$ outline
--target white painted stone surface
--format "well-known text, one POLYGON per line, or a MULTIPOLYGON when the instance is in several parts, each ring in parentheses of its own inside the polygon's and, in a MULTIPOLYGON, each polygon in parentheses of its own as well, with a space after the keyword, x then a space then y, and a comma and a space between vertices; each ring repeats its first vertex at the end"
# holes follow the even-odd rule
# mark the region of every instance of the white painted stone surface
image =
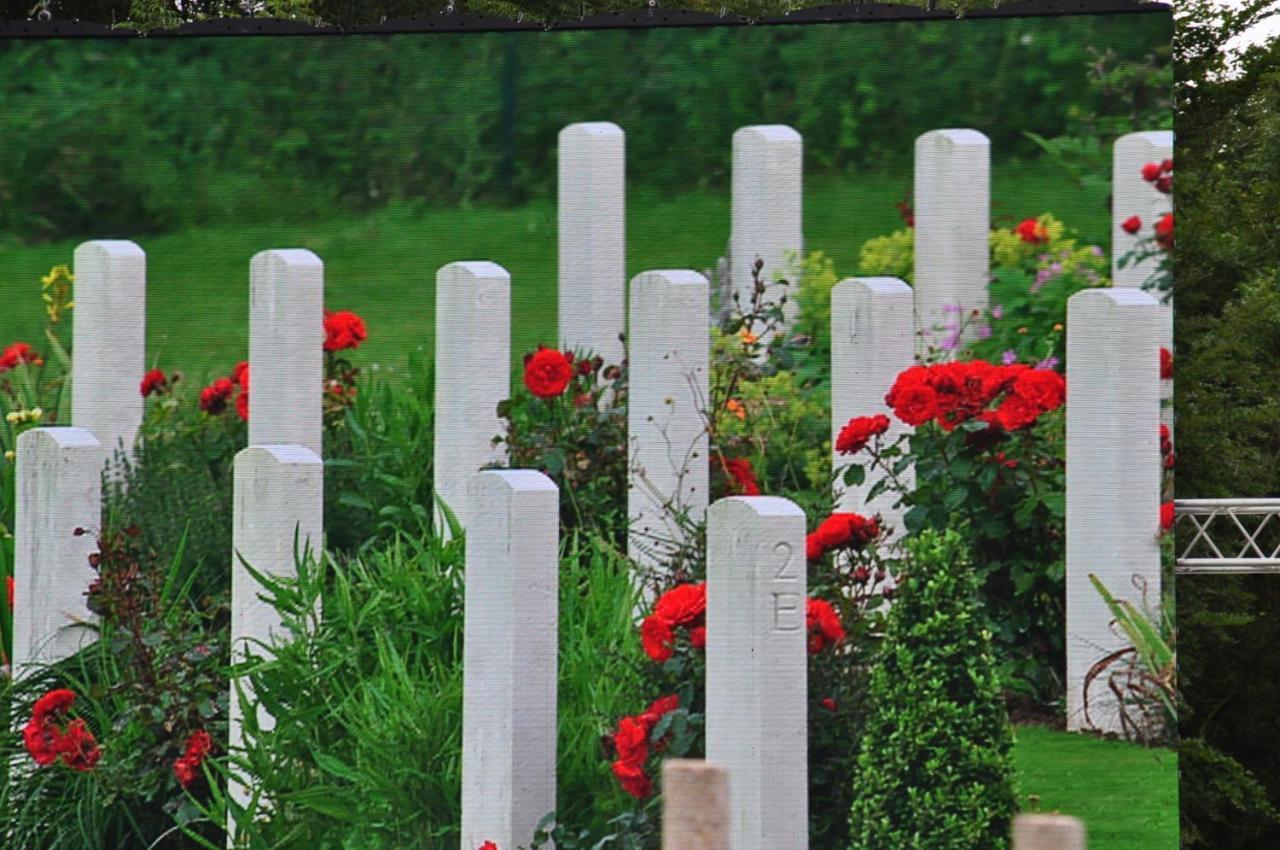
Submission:
MULTIPOLYGON (((484 466, 505 459, 503 447, 493 445, 493 438, 503 432, 503 423, 497 413, 497 404, 510 396, 511 355, 510 350, 510 274, 493 262, 454 262, 443 267, 437 272, 435 358, 436 381, 433 461, 436 493, 465 529, 469 525, 468 492, 469 480, 484 466)), ((437 506, 435 527, 448 537, 448 526, 437 506)))
POLYGON ((704 410, 709 398, 709 284, 701 274, 685 270, 659 270, 640 274, 632 281, 630 296, 630 342, 628 414, 629 465, 628 498, 629 528, 628 555, 642 564, 654 565, 685 536, 676 518, 682 512, 697 523, 705 517, 709 487, 708 440, 704 410))
POLYGON ((662 761, 663 822, 662 827, 662 850, 726 850, 730 849, 729 774, 724 767, 708 761, 675 758, 662 761))
POLYGON ((622 129, 609 121, 571 124, 559 133, 558 186, 558 312, 560 348, 567 350, 589 350, 601 356, 607 364, 620 364, 625 354, 619 335, 625 330, 625 135, 622 129))
MULTIPOLYGON (((990 141, 983 133, 970 129, 940 129, 922 134, 915 142, 914 184, 914 285, 917 330, 929 332, 924 341, 938 344, 949 334, 938 329, 976 308, 984 311, 988 307, 990 206, 990 141), (946 307, 959 308, 960 314, 946 312, 946 307)), ((961 341, 973 339, 972 324, 961 341)))
POLYGON ((556 808, 559 491, 544 474, 528 470, 489 470, 474 475, 469 482, 472 499, 486 506, 486 524, 466 536, 461 849, 472 850, 491 840, 501 848, 528 846, 539 821, 556 808))
MULTIPOLYGON (((850 278, 834 286, 831 303, 832 327, 832 446, 836 510, 854 512, 869 516, 879 513, 896 538, 902 529, 902 509, 893 506, 899 497, 891 490, 870 501, 866 498, 875 482, 885 477, 883 472, 871 466, 868 450, 847 457, 834 451, 840 430, 854 417, 884 414, 890 418, 890 429, 881 439, 886 446, 896 440, 905 429, 884 400, 898 375, 914 364, 915 344, 912 288, 896 277, 850 278), (861 463, 868 472, 863 485, 845 485, 841 477, 851 462, 861 463)), ((910 488, 915 475, 910 467, 897 477, 910 488)))
MULTIPOLYGON (((1120 260, 1135 247, 1139 239, 1153 235, 1153 226, 1164 214, 1172 211, 1172 196, 1159 191, 1141 177, 1141 168, 1147 163, 1173 158, 1173 131, 1149 131, 1126 134, 1116 141, 1113 148, 1112 203, 1112 278, 1115 287, 1141 287, 1158 267, 1159 257, 1154 257, 1120 268, 1120 260), (1122 223, 1135 214, 1142 220, 1142 228, 1138 234, 1130 235, 1123 230, 1122 223)), ((1173 302, 1161 306, 1161 345, 1173 352, 1174 311, 1173 302)), ((1162 413, 1161 422, 1173 428, 1173 381, 1162 383, 1162 398, 1170 402, 1162 413)), ((1159 299, 1161 294, 1153 293, 1159 299)))
POLYGON ((1014 817, 1013 826, 1013 850, 1087 850, 1085 826, 1081 821, 1073 817, 1057 814, 1019 814, 1014 817))
MULTIPOLYGON (((315 559, 322 554, 323 490, 323 462, 311 448, 298 445, 261 445, 245 448, 236 455, 234 468, 231 639, 233 663, 244 661, 249 655, 266 656, 273 641, 287 638, 275 607, 260 597, 266 591, 245 569, 245 563, 263 575, 283 577, 296 576, 297 559, 309 551, 315 559)), ((230 702, 230 744, 233 749, 242 745, 244 709, 233 684, 230 702)), ((250 799, 244 784, 233 780, 228 791, 242 806, 250 799)), ((257 720, 263 730, 274 729, 274 719, 259 707, 257 720)), ((238 682, 250 699, 253 693, 246 679, 238 682)))
POLYGON ((730 262, 734 293, 738 294, 743 310, 749 307, 753 287, 752 268, 757 259, 764 262, 762 279, 766 284, 769 299, 776 300, 785 292, 788 298, 783 312, 790 322, 797 312, 795 266, 803 249, 802 218, 803 144, 799 132, 786 125, 761 125, 740 128, 733 136, 730 262), (774 285, 779 278, 785 278, 792 284, 785 288, 774 285))
POLYGON ((322 456, 323 322, 323 263, 313 252, 301 249, 262 251, 251 260, 250 329, 250 405, 248 431, 248 445, 301 445, 322 456))
MULTIPOLYGON (((1159 382, 1157 368, 1160 306, 1150 294, 1134 288, 1086 289, 1068 301, 1067 342, 1066 467, 1066 520, 1067 720, 1070 730, 1085 728, 1082 684, 1089 668, 1108 653, 1126 644, 1110 627, 1110 612, 1087 576, 1095 573, 1117 598, 1154 607, 1160 602, 1161 570, 1159 540, 1160 471, 1158 461, 1159 382), (1137 577, 1146 582, 1149 597, 1144 600, 1132 581, 1137 577)), ((1089 712, 1093 724, 1105 731, 1120 731, 1114 701, 1104 683, 1091 689, 1089 712)))
POLYGON ((736 850, 808 850, 806 591, 805 516, 793 502, 777 497, 732 497, 717 501, 708 510, 706 706, 707 759, 723 765, 730 774, 731 846, 736 850))
POLYGON ((130 456, 145 408, 139 387, 145 370, 146 258, 141 248, 133 242, 121 240, 100 240, 83 243, 74 251, 74 284, 72 384, 72 425, 88 429, 103 444, 105 460, 113 459, 119 450, 130 456))
POLYGON ((96 550, 101 523, 101 476, 106 457, 105 449, 90 431, 79 427, 53 427, 31 429, 18 436, 16 451, 16 494, 14 544, 13 670, 17 678, 27 664, 48 664, 69 656, 94 639, 93 625, 98 620, 87 608, 85 592, 97 575, 87 559, 96 550), (79 537, 73 533, 78 527, 87 531, 79 537))

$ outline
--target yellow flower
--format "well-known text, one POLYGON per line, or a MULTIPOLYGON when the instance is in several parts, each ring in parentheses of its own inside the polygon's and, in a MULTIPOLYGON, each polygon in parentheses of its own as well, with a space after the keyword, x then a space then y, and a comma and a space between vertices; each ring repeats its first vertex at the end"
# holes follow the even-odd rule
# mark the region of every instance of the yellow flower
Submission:
POLYGON ((39 421, 43 415, 43 410, 39 407, 35 407, 29 411, 29 419, 32 421, 39 421))
POLYGON ((63 264, 53 267, 48 275, 41 278, 42 287, 45 291, 41 294, 45 304, 46 313, 51 323, 57 323, 60 319, 63 312, 74 308, 74 302, 71 298, 74 276, 67 265, 63 264))
POLYGON ((726 404, 726 409, 740 420, 745 421, 746 413, 744 406, 737 399, 730 399, 726 404))
POLYGON ((13 411, 6 414, 6 422, 11 425, 18 424, 25 420, 24 411, 13 411))
POLYGON ((739 332, 739 336, 744 346, 752 345, 758 341, 758 336, 750 332, 748 329, 744 327, 739 332))
POLYGON ((12 462, 16 456, 14 450, 6 450, 4 453, 4 457, 6 461, 12 462))

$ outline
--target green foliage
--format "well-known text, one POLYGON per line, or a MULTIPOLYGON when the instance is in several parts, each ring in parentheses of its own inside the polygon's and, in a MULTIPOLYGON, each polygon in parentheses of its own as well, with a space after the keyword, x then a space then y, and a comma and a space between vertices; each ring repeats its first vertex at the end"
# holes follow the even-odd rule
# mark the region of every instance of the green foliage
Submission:
MULTIPOLYGON (((398 538, 347 563, 302 559, 297 579, 261 578, 265 596, 276 604, 289 637, 271 660, 252 659, 241 668, 267 712, 290 721, 267 733, 248 722, 246 750, 232 761, 255 776, 253 791, 274 801, 268 813, 239 831, 251 847, 363 848, 456 847, 460 799, 463 605, 462 540, 398 538)), ((601 829, 620 810, 620 793, 609 791, 608 767, 597 756, 603 724, 631 701, 636 679, 614 660, 637 651, 630 617, 636 599, 627 571, 605 549, 570 540, 561 568, 558 777, 562 821, 575 828, 601 829)))
POLYGON ((960 534, 925 530, 908 540, 908 561, 894 605, 890 607, 883 650, 871 675, 868 698, 871 705, 853 783, 852 842, 859 850, 1000 850, 1006 847, 1014 804, 1010 755, 1012 736, 1005 712, 990 641, 979 607, 976 579, 960 534))

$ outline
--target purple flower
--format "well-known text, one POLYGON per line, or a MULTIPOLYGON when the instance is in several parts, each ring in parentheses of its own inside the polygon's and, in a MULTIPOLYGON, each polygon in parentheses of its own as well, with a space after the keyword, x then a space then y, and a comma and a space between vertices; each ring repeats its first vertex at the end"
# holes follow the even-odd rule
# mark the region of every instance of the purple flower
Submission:
POLYGON ((1051 355, 1051 356, 1039 362, 1035 367, 1037 369, 1054 369, 1060 361, 1057 357, 1051 355))
POLYGON ((977 335, 978 339, 983 340, 990 338, 992 331, 990 327, 986 325, 982 325, 977 328, 977 335))
POLYGON ((1003 309, 1002 305, 998 304, 990 310, 990 314, 993 318, 998 320, 1003 317, 1003 309))
POLYGON ((1002 364, 1006 366, 1013 365, 1018 359, 1016 351, 1011 350, 1006 350, 1002 355, 1002 364))
POLYGON ((1098 245, 1090 246, 1090 250, 1093 255, 1099 258, 1103 258, 1105 256, 1103 251, 1098 245))
POLYGON ((961 312, 961 306, 957 304, 944 304, 941 308, 942 312, 948 314, 955 314, 961 312))
POLYGON ((940 344, 940 349, 947 351, 951 351, 958 347, 960 335, 958 331, 947 336, 940 344))

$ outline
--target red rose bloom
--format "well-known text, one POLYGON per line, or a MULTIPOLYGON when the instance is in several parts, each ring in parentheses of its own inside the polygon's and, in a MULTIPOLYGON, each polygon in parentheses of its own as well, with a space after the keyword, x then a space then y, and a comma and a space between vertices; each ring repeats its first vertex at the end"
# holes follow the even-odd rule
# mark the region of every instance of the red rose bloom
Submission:
POLYGON ((55 725, 51 722, 33 718, 24 726, 23 733, 24 743, 27 750, 37 765, 46 766, 55 762, 58 757, 57 745, 60 735, 55 725))
POLYGON ((1174 217, 1172 213, 1166 213, 1157 221, 1154 227, 1156 237, 1156 242, 1166 249, 1172 250, 1174 243, 1174 217))
POLYGON ((541 347, 534 354, 527 358, 523 377, 525 385, 534 396, 545 399, 560 396, 565 390, 573 376, 573 368, 571 360, 558 350, 541 347))
POLYGON ((57 743, 57 750, 64 764, 76 771, 86 772, 92 769, 100 759, 101 753, 94 737, 82 719, 77 719, 70 722, 57 743))
POLYGON ((652 731, 653 727, 660 721, 662 717, 679 707, 679 696, 674 694, 657 699, 638 718, 647 730, 652 731))
POLYGON ((15 586, 14 579, 11 575, 6 577, 8 603, 11 610, 14 608, 15 594, 15 586))
POLYGON ((249 386, 249 363, 246 361, 240 361, 234 366, 229 378, 234 384, 238 385, 247 390, 249 386))
POLYGON ((1160 163, 1152 162, 1148 162, 1142 166, 1141 172, 1144 180, 1148 182, 1155 182, 1160 176, 1162 171, 1160 163))
POLYGON ((903 383, 900 375, 899 382, 894 385, 886 399, 899 419, 910 426, 918 426, 932 419, 939 413, 939 397, 932 387, 920 382, 911 382, 903 383))
POLYGON ((199 399, 199 408, 212 415, 218 415, 225 411, 228 402, 234 390, 235 386, 229 378, 219 378, 211 384, 202 389, 199 399))
POLYGON ((670 625, 664 619, 652 614, 643 621, 641 629, 642 642, 645 653, 655 662, 663 663, 671 658, 673 654, 674 634, 670 625))
POLYGON ((733 492, 740 495, 753 496, 760 496, 760 489, 751 462, 745 458, 724 458, 722 462, 723 467, 733 486, 733 492))
POLYGON ((828 601, 811 598, 807 600, 806 621, 809 634, 809 652, 813 654, 835 645, 845 638, 846 634, 838 615, 828 601))
POLYGON ((1013 432, 1033 425, 1041 412, 1037 406, 1020 395, 1009 394, 996 410, 982 418, 990 425, 994 425, 1007 432, 1013 432))
POLYGON ((1121 227, 1126 234, 1134 235, 1138 233, 1142 225, 1140 217, 1134 215, 1122 222, 1121 227))
POLYGON ((1064 403, 1066 392, 1065 381, 1061 375, 1052 369, 1033 369, 1019 373, 1012 386, 1012 394, 1023 399, 1033 405, 1041 412, 1047 412, 1058 408, 1064 403))
POLYGON ((1048 237, 1044 227, 1034 218, 1027 218, 1022 221, 1016 226, 1015 231, 1019 238, 1026 243, 1031 244, 1039 244, 1047 241, 1048 237))
POLYGON ((1160 347, 1160 377, 1164 380, 1168 380, 1173 378, 1173 357, 1168 348, 1160 347))
POLYGON ((165 373, 160 369, 156 368, 148 371, 144 376, 140 385, 140 392, 143 397, 147 397, 153 394, 160 394, 166 391, 168 387, 168 382, 165 373))
POLYGON ((1160 509, 1160 527, 1163 532, 1169 532, 1173 527, 1175 518, 1174 505, 1173 501, 1168 501, 1161 504, 1160 509))
POLYGON ((326 310, 324 316, 324 324, 325 338, 323 346, 325 351, 332 352, 356 348, 368 338, 364 322, 358 315, 348 311, 331 312, 326 310))
POLYGON ((612 773, 627 793, 638 799, 644 799, 652 793, 652 783, 642 766, 620 761, 615 761, 612 766, 612 773))
POLYGON ((499 849, 496 843, 492 841, 486 841, 476 850, 499 850, 499 849))
POLYGON ((76 697, 73 691, 66 689, 56 689, 48 692, 37 700, 33 709, 33 719, 41 722, 66 712, 74 703, 76 697))
POLYGON ((696 626, 690 630, 689 634, 691 645, 697 649, 705 649, 706 643, 706 626, 696 626))
POLYGON ((838 707, 836 700, 830 697, 826 697, 820 700, 819 705, 823 708, 834 713, 838 707))
POLYGON ((619 723, 618 729, 613 738, 619 761, 630 764, 643 765, 648 756, 648 739, 649 731, 644 724, 634 717, 623 717, 619 723))
POLYGON ((806 540, 807 554, 811 554, 810 541, 822 550, 818 557, 830 550, 852 546, 863 546, 875 539, 879 533, 879 526, 876 519, 849 512, 831 513, 806 540))
POLYGON ((15 342, 4 349, 0 356, 0 372, 8 371, 19 365, 26 364, 42 365, 43 361, 27 342, 15 342))
POLYGON ((669 590, 660 597, 655 605, 654 616, 661 619, 671 626, 687 625, 704 615, 706 610, 706 583, 698 584, 681 584, 669 590))
POLYGON ((835 448, 838 453, 844 455, 852 455, 862 450, 874 437, 884 434, 890 426, 890 420, 884 414, 877 414, 873 416, 862 416, 851 419, 841 430, 836 441, 835 448))

